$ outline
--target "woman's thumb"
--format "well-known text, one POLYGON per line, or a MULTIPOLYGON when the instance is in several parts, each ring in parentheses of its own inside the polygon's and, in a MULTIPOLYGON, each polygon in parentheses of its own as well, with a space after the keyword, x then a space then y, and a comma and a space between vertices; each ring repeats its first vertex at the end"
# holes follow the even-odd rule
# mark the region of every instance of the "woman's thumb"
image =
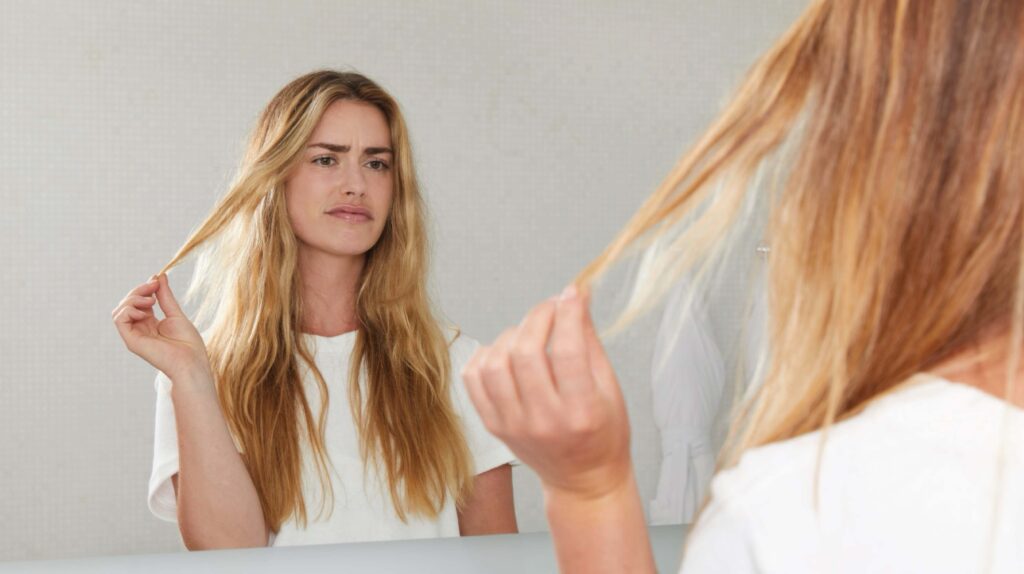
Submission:
POLYGON ((184 316, 182 311, 171 290, 166 274, 160 274, 158 278, 159 287, 156 293, 157 300, 161 309, 166 317, 180 317, 184 316))

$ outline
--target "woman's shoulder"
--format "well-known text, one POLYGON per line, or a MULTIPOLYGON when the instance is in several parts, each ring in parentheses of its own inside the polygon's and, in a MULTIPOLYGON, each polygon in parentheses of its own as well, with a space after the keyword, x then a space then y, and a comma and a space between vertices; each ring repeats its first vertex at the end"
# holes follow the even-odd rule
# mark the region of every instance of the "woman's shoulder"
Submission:
MULTIPOLYGON (((878 550, 877 555, 911 564, 936 540, 959 541, 963 547, 982 546, 984 537, 975 537, 992 519, 983 512, 959 514, 955 520, 948 519, 958 509, 988 507, 996 495, 989 485, 995 484, 996 461, 1002 453, 1009 483, 1024 475, 1024 448, 999 441, 1004 425, 1024 424, 1003 402, 965 385, 932 378, 902 386, 881 396, 858 414, 832 426, 827 432, 818 431, 748 450, 736 466, 722 471, 712 480, 710 504, 701 518, 703 536, 711 541, 741 532, 759 561, 771 561, 777 571, 790 571, 813 556, 850 561, 848 571, 873 571, 851 542, 878 550), (913 545, 905 536, 913 533, 913 545)), ((947 554, 932 552, 938 563, 961 558, 953 544, 946 544, 947 554)), ((963 571, 955 566, 945 571, 963 571)))
POLYGON ((712 499, 734 505, 746 505, 752 501, 777 499, 780 490, 804 491, 812 476, 815 464, 815 458, 821 438, 821 432, 813 432, 795 438, 750 449, 744 453, 736 465, 722 470, 715 475, 710 486, 712 499))
POLYGON ((813 491, 816 477, 822 481, 841 481, 852 473, 862 476, 873 469, 880 473, 898 473, 909 460, 907 452, 914 452, 916 457, 928 458, 929 454, 957 450, 960 443, 977 455, 979 438, 998 432, 998 422, 999 402, 974 389, 939 379, 925 378, 887 393, 857 415, 835 424, 826 431, 820 430, 751 449, 743 454, 737 465, 719 473, 712 482, 712 496, 753 505, 769 504, 773 500, 783 504, 788 495, 801 496, 813 491))

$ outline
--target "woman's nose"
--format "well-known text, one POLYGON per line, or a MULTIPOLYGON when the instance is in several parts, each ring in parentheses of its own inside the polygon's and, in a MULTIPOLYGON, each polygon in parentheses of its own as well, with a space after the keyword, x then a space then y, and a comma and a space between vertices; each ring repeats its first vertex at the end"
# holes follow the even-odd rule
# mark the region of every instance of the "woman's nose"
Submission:
POLYGON ((346 168, 341 171, 341 176, 339 182, 340 189, 346 197, 363 196, 366 194, 366 180, 360 165, 356 161, 351 164, 344 167, 346 168))

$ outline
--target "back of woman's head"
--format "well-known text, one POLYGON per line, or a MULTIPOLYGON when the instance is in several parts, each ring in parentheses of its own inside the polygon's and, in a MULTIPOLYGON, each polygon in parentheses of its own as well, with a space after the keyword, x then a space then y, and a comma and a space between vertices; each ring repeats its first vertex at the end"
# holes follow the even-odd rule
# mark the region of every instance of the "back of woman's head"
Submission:
POLYGON ((869 400, 1001 329, 1011 329, 1020 341, 1024 202, 1024 3, 1017 0, 819 0, 754 68, 733 102, 600 258, 579 279, 586 285, 635 244, 649 246, 625 319, 650 308, 686 270, 711 263, 732 230, 745 224, 753 202, 763 199, 768 206, 770 350, 763 386, 738 422, 727 465, 748 448, 821 428, 856 412, 869 400), (754 174, 770 165, 769 184, 751 187, 754 174))
POLYGON ((416 180, 407 129, 397 102, 374 82, 359 74, 324 70, 303 75, 282 88, 261 113, 234 182, 203 223, 193 232, 165 270, 199 249, 191 293, 201 295, 197 321, 204 324, 221 407, 230 428, 243 451, 269 527, 275 531, 291 516, 302 522, 307 519, 302 472, 302 442, 309 444, 326 496, 320 498, 324 511, 330 499, 329 463, 324 442, 328 397, 327 386, 302 335, 303 305, 297 241, 284 200, 286 181, 329 105, 342 99, 368 103, 380 110, 388 124, 394 158, 392 204, 379 239, 367 253, 358 286, 355 311, 358 327, 350 363, 350 400, 364 459, 384 475, 397 515, 404 520, 409 513, 435 517, 447 500, 461 501, 470 487, 470 455, 448 392, 451 369, 447 337, 436 320, 427 291, 428 256, 425 210, 416 180), (321 395, 319 418, 315 417, 303 388, 302 363, 307 367, 321 395))

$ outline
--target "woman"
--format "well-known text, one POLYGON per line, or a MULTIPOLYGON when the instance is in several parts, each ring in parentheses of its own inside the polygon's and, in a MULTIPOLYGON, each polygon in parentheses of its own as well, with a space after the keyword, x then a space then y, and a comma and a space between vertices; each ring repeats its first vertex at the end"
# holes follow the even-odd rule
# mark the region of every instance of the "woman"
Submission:
POLYGON ((541 475, 561 569, 575 572, 654 571, 629 454, 629 428, 616 380, 586 311, 586 287, 635 243, 653 241, 625 319, 647 308, 695 263, 711 261, 726 235, 748 223, 741 214, 757 195, 769 194, 768 298, 770 341, 763 383, 738 415, 708 503, 688 536, 683 572, 1024 572, 1024 365, 1021 361, 1024 323, 1024 3, 1013 0, 818 0, 759 63, 724 114, 603 254, 560 299, 541 303, 521 324, 475 355, 463 376, 486 425, 541 475), (760 189, 747 186, 756 170, 775 167, 777 185, 760 189))
POLYGON ((199 316, 210 324, 203 337, 179 308, 164 273, 131 291, 114 312, 114 322, 127 347, 158 369, 156 442, 149 506, 159 517, 177 521, 186 547, 195 549, 432 537, 516 531, 508 451, 482 428, 460 386, 450 384, 450 374, 468 360, 476 343, 440 329, 425 291, 427 268, 424 210, 415 178, 407 129, 396 102, 376 84, 359 74, 322 71, 300 77, 283 88, 262 112, 234 185, 166 267, 165 271, 202 247, 192 287, 203 295, 199 316), (154 317, 157 302, 166 318, 154 317))

